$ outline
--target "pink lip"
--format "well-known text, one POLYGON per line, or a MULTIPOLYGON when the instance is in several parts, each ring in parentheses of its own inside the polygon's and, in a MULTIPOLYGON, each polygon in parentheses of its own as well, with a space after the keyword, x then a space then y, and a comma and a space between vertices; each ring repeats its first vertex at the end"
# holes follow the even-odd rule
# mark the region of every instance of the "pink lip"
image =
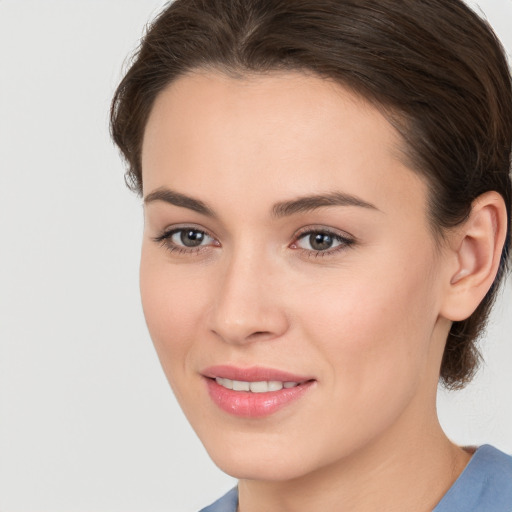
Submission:
POLYGON ((240 368, 227 365, 219 365, 206 368, 201 373, 203 376, 214 379, 217 377, 249 382, 273 381, 292 382, 304 382, 315 379, 310 376, 301 376, 280 370, 256 366, 247 368, 240 368))
POLYGON ((315 384, 315 380, 309 377, 295 375, 284 371, 261 367, 239 368, 228 366, 216 366, 207 368, 201 372, 205 378, 210 398, 222 410, 233 415, 246 418, 261 418, 272 414, 300 398, 315 384), (220 385, 215 381, 216 377, 249 382, 269 381, 298 382, 298 386, 291 388, 262 393, 258 393, 230 390, 220 385))

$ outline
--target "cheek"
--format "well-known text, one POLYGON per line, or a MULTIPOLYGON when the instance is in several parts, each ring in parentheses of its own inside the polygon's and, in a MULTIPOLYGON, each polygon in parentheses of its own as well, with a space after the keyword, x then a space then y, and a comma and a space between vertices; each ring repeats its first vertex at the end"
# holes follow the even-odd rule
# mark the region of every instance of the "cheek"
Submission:
POLYGON ((149 332, 166 375, 170 381, 186 367, 188 353, 196 336, 198 326, 197 319, 201 317, 200 309, 202 308, 201 300, 202 296, 201 280, 187 275, 186 272, 170 271, 174 268, 161 257, 153 257, 152 251, 143 247, 140 270, 140 287, 143 310, 149 332))
POLYGON ((331 378, 340 392, 355 395, 380 397, 386 388, 389 394, 395 387, 414 386, 419 380, 424 371, 430 346, 430 338, 436 317, 434 296, 424 277, 430 262, 416 260, 414 266, 388 264, 384 261, 379 265, 367 265, 365 271, 354 270, 323 287, 318 287, 306 297, 301 313, 305 338, 315 340, 316 349, 329 364, 331 378))

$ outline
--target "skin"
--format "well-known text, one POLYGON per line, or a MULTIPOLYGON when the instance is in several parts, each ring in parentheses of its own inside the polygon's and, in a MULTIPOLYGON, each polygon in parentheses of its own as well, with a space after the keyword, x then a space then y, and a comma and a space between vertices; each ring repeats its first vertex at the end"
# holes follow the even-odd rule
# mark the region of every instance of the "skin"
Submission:
MULTIPOLYGON (((469 462, 470 454, 449 441, 439 425, 435 404, 441 358, 452 319, 469 314, 480 300, 470 279, 482 268, 485 251, 476 251, 478 237, 457 231, 446 246, 435 244, 426 211, 427 185, 402 160, 400 137, 377 109, 337 84, 298 72, 277 73, 234 79, 213 71, 198 71, 179 78, 158 95, 146 127, 142 155, 144 197, 165 188, 204 202, 214 216, 161 200, 147 200, 140 274, 142 301, 147 324, 166 376, 186 416, 218 467, 239 479, 239 511, 431 511, 469 462), (267 418, 251 419, 235 417, 219 409, 209 398, 201 371, 210 365, 229 364, 240 367, 265 366, 315 378, 315 384, 302 398, 267 418), (374 206, 334 205, 277 217, 271 213, 275 204, 306 196, 336 192, 352 195, 374 206), (182 227, 198 229, 207 234, 199 250, 182 247, 179 235, 161 241, 164 233, 182 227), (352 242, 337 241, 328 251, 314 251, 303 228, 332 232, 352 242), (470 300, 461 288, 453 291, 460 280, 476 296, 470 300)), ((489 207, 495 196, 482 203, 478 226, 493 230, 503 215, 489 207)))

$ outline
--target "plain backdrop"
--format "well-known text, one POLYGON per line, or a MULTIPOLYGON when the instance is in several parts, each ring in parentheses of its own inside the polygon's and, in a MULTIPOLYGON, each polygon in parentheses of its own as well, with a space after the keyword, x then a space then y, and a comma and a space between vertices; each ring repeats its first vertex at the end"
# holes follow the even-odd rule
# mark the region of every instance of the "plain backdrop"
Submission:
MULTIPOLYGON (((234 480, 220 472, 211 462, 180 411, 164 377, 145 328, 138 293, 138 262, 142 223, 141 201, 124 187, 122 163, 108 136, 108 107, 127 55, 135 48, 145 25, 163 5, 162 0, 0 0, 0 483, 0 512, 108 512, 197 511, 234 485, 234 480)), ((509 280, 482 345, 486 363, 475 382, 461 393, 440 393, 440 418, 450 436, 460 444, 490 443, 512 454, 512 286, 509 280)), ((512 54, 512 0, 482 0, 479 4, 512 54)))

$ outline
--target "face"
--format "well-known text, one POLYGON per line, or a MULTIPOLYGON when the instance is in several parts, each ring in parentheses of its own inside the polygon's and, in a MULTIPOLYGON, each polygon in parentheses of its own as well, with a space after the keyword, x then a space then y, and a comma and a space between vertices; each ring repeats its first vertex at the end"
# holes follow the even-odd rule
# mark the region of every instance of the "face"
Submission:
POLYGON ((226 472, 238 478, 281 480, 299 477, 386 445, 409 440, 435 417, 435 393, 447 324, 439 315, 445 271, 442 251, 436 249, 426 215, 426 185, 400 159, 400 138, 379 111, 337 84, 298 72, 234 79, 215 72, 198 72, 179 78, 158 96, 146 127, 142 155, 145 219, 140 278, 143 306, 147 324, 163 368, 180 405, 214 461, 226 472))

